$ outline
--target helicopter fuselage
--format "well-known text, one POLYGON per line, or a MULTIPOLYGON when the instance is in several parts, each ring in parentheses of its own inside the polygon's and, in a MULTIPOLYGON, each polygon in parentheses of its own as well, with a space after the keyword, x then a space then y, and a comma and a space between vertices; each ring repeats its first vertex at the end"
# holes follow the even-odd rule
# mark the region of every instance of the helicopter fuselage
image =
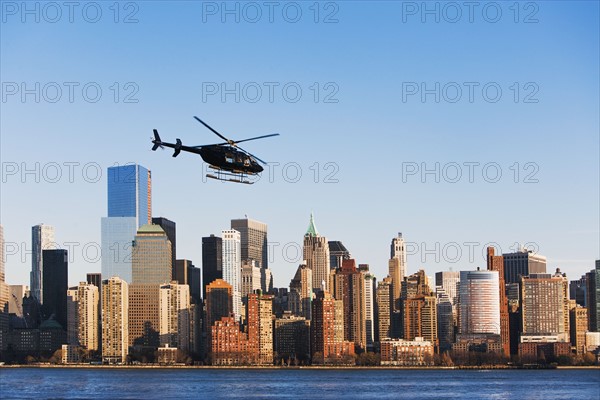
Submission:
POLYGON ((213 146, 205 146, 199 149, 199 153, 203 160, 210 165, 228 171, 239 173, 256 174, 263 171, 263 167, 254 160, 254 159, 243 152, 238 150, 232 146, 221 146, 215 145, 213 146))

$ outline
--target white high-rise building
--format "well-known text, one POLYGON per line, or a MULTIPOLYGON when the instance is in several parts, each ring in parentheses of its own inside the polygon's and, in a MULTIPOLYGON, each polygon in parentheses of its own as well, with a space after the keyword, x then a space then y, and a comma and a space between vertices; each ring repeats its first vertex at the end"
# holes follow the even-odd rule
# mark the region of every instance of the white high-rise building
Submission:
POLYGON ((54 241, 54 229, 51 225, 40 224, 32 227, 32 269, 30 279, 30 292, 32 296, 38 300, 40 304, 43 302, 43 257, 42 255, 44 250, 56 248, 54 241))
POLYGON ((98 328, 99 324, 98 306, 99 302, 99 290, 95 285, 84 282, 80 282, 77 288, 78 312, 77 311, 78 325, 78 333, 79 345, 88 350, 98 350, 99 346, 98 328))
MULTIPOLYGON (((0 313, 8 311, 10 300, 10 294, 9 285, 6 284, 5 279, 5 267, 4 260, 5 256, 4 251, 4 243, 3 228, 0 224, 0 313)), ((3 328, 0 326, 0 330, 3 328)))
POLYGON ((435 273, 435 287, 441 287, 447 296, 452 305, 454 315, 457 313, 458 298, 460 278, 460 271, 443 271, 435 273))
POLYGON ((102 358, 104 362, 112 364, 115 363, 125 363, 128 352, 129 340, 129 290, 127 282, 118 277, 114 277, 102 281, 102 358))
POLYGON ((459 326, 461 334, 500 334, 500 318, 499 277, 497 271, 460 271, 459 310, 459 326))
POLYGON ((375 337, 375 310, 374 287, 376 281, 376 277, 367 272, 364 275, 365 311, 364 309, 365 320, 366 344, 368 349, 372 350, 374 345, 375 337))
POLYGON ((222 230, 222 263, 223 279, 232 286, 233 308, 233 312, 236 320, 239 320, 241 315, 241 292, 242 288, 241 275, 241 235, 237 230, 222 230))
POLYGON ((190 316, 190 293, 188 284, 179 284, 174 281, 169 284, 161 285, 159 306, 160 310, 159 327, 160 342, 161 346, 167 345, 186 351, 190 349, 190 327, 191 323, 190 316))

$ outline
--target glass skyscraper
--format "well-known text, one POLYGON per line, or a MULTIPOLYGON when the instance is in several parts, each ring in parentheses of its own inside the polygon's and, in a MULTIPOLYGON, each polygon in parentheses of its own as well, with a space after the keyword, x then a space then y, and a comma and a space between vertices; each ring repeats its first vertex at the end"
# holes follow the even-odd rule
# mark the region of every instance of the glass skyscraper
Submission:
POLYGON ((151 223, 151 172, 144 167, 136 164, 121 166, 109 167, 107 176, 108 178, 107 186, 108 190, 108 217, 137 217, 138 221, 138 227, 151 223))
POLYGON ((128 283, 132 283, 132 244, 138 228, 151 222, 151 172, 142 166, 133 164, 123 166, 109 167, 107 177, 107 205, 108 216, 102 219, 101 245, 102 249, 102 265, 101 269, 102 277, 109 278, 116 276, 120 277, 128 283))

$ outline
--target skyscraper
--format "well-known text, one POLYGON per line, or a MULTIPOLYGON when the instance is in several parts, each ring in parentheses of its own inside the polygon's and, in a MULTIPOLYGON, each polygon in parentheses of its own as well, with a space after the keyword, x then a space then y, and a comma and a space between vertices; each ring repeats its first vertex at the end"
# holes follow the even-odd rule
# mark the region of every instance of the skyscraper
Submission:
POLYGON ((501 334, 500 322, 499 275, 497 271, 460 271, 460 293, 459 330, 461 334, 501 334))
POLYGON ((159 325, 160 344, 186 351, 190 350, 190 297, 189 286, 186 284, 179 284, 175 281, 160 286, 160 297, 159 306, 160 310, 159 325))
POLYGON ((292 314, 303 317, 309 321, 311 318, 311 305, 313 292, 312 289, 312 270, 308 268, 305 264, 300 264, 293 278, 290 283, 290 289, 288 299, 289 308, 292 314))
POLYGON ((77 295, 78 307, 77 312, 78 342, 80 346, 87 350, 99 350, 99 315, 98 311, 99 291, 97 286, 84 282, 80 282, 77 288, 77 295))
POLYGON ((152 208, 151 205, 151 172, 142 166, 134 164, 121 166, 109 167, 107 175, 107 186, 108 200, 107 205, 108 213, 107 217, 137 217, 137 227, 151 223, 152 208))
POLYGON ((313 291, 329 290, 329 283, 330 259, 328 242, 326 238, 319 235, 315 225, 313 215, 311 214, 309 226, 304 236, 303 257, 308 268, 312 269, 313 287, 313 291))
POLYGON ((534 253, 533 251, 523 248, 514 253, 503 254, 504 272, 504 279, 506 284, 515 283, 520 283, 520 276, 527 276, 531 274, 546 273, 546 257, 534 253))
POLYGON ((438 337, 440 345, 440 353, 451 350, 454 339, 454 318, 453 307, 450 298, 445 292, 442 286, 436 286, 437 310, 437 323, 438 337))
POLYGON ((165 232, 168 238, 171 243, 172 249, 172 261, 173 271, 172 275, 175 276, 176 260, 176 223, 166 218, 162 217, 152 217, 152 223, 160 226, 165 232))
POLYGON ((330 258, 330 269, 334 270, 341 267, 343 261, 351 258, 350 252, 348 250, 341 241, 329 241, 328 243, 330 258))
POLYGON ((403 301, 404 311, 404 340, 414 340, 419 336, 430 342, 436 347, 439 345, 437 331, 437 302, 435 296, 418 294, 403 301))
POLYGON ((460 278, 460 271, 441 271, 435 274, 435 287, 441 287, 452 305, 455 316, 456 318, 458 302, 458 297, 460 278))
POLYGON ((185 284, 189 286, 191 302, 195 304, 199 304, 202 296, 201 270, 193 265, 191 260, 181 259, 176 261, 173 278, 173 280, 178 282, 180 284, 185 284))
POLYGON ((335 342, 334 338, 335 328, 334 324, 335 312, 335 301, 327 291, 319 291, 316 297, 312 304, 312 318, 310 330, 311 338, 311 343, 310 348, 311 354, 314 358, 315 353, 320 353, 324 358, 328 356, 328 348, 335 342))
POLYGON ((101 219, 101 277, 110 277, 117 276, 123 279, 128 283, 132 283, 132 245, 138 226, 137 217, 105 217, 101 219))
POLYGON ((117 277, 112 277, 109 279, 103 280, 102 285, 102 355, 103 362, 110 363, 124 363, 128 354, 129 336, 128 314, 129 302, 128 286, 127 282, 117 277))
POLYGON ((594 269, 586 274, 586 305, 588 309, 588 319, 589 331, 594 332, 600 332, 600 260, 595 260, 595 269, 594 269))
POLYGON ((43 303, 43 250, 50 249, 55 245, 54 240, 54 227, 44 224, 40 224, 32 227, 32 267, 30 285, 31 296, 35 298, 38 302, 43 303))
POLYGON ((391 321, 392 287, 392 279, 388 276, 378 283, 376 294, 376 305, 377 313, 376 311, 377 323, 377 336, 376 340, 380 342, 387 338, 391 338, 392 333, 391 330, 391 321))
POLYGON ((555 336, 559 342, 567 342, 567 332, 570 326, 565 326, 564 309, 564 290, 562 277, 553 277, 549 274, 531 274, 526 277, 521 277, 521 305, 522 327, 521 343, 524 337, 529 336, 540 336, 544 337, 555 336))
POLYGON ((247 318, 248 344, 248 350, 251 360, 261 365, 273 365, 273 329, 272 306, 272 296, 268 295, 254 294, 250 294, 248 297, 246 314, 247 318))
POLYGON ((259 268, 254 260, 248 260, 242 262, 241 281, 241 297, 244 302, 247 300, 247 296, 253 293, 258 290, 261 290, 261 268, 259 268))
POLYGON ((586 347, 585 337, 588 330, 588 317, 587 308, 577 305, 570 310, 570 337, 571 343, 577 354, 584 354, 586 351, 585 347, 586 347))
POLYGON ((505 355, 510 355, 510 328, 509 323, 508 300, 506 293, 506 289, 504 277, 504 260, 503 256, 495 256, 495 251, 493 247, 487 247, 487 271, 497 271, 499 278, 499 289, 500 323, 500 332, 503 349, 505 355))
POLYGON ((204 326, 207 337, 207 351, 211 351, 212 345, 212 329, 216 322, 221 320, 223 318, 229 318, 233 313, 233 288, 229 283, 222 279, 217 279, 206 286, 206 295, 205 299, 206 305, 206 318, 204 322, 204 326))
POLYGON ((241 248, 241 261, 255 260, 256 264, 259 268, 268 269, 267 224, 247 218, 243 219, 235 219, 231 220, 231 229, 240 232, 241 248))
POLYGON ((390 259, 398 259, 400 262, 399 266, 400 270, 400 276, 402 280, 406 274, 406 254, 405 243, 402 236, 402 233, 400 232, 397 237, 392 239, 390 250, 390 259))
POLYGON ((366 350, 367 339, 366 338, 366 329, 365 316, 366 306, 364 274, 356 268, 356 263, 354 259, 343 260, 341 268, 336 271, 334 281, 334 299, 343 301, 344 313, 344 340, 354 342, 356 346, 366 350))
POLYGON ((107 189, 107 217, 102 218, 101 241, 101 271, 103 277, 119 276, 130 284, 132 280, 131 274, 132 244, 138 227, 151 223, 151 173, 144 167, 137 165, 126 165, 108 168, 107 189))
POLYGON ((233 308, 233 312, 235 320, 239 320, 241 313, 241 244, 240 233, 235 230, 222 230, 222 238, 223 274, 223 279, 232 286, 233 308))
POLYGON ((375 288, 376 278, 367 271, 362 272, 364 280, 364 291, 365 303, 364 316, 365 324, 366 346, 368 350, 373 351, 375 339, 375 288))
POLYGON ((129 339, 131 345, 149 348, 159 347, 159 323, 160 313, 159 309, 160 295, 160 285, 171 282, 172 264, 171 245, 164 230, 159 225, 145 225, 139 228, 134 242, 132 258, 132 283, 129 287, 129 339))
POLYGON ((61 249, 55 250, 42 250, 43 266, 42 286, 43 290, 42 316, 43 320, 49 319, 52 315, 65 331, 67 327, 67 301, 68 279, 68 255, 67 250, 61 249))
POLYGON ((223 265, 222 258, 222 239, 211 234, 210 237, 202 237, 202 288, 203 298, 206 298, 206 287, 211 283, 217 279, 223 279, 223 273, 222 269, 223 265))

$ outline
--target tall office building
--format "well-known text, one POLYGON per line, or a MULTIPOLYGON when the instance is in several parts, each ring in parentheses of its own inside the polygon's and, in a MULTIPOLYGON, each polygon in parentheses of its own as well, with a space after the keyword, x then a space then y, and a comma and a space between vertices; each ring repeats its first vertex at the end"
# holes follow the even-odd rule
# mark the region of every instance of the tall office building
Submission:
POLYGON ((400 261, 399 266, 400 275, 400 279, 403 279, 406 274, 406 267, 407 269, 406 260, 406 254, 405 243, 401 233, 398 233, 397 237, 392 239, 390 250, 390 259, 397 259, 400 261))
POLYGON ((191 302, 195 304, 199 304, 201 300, 202 296, 201 270, 193 265, 191 260, 181 259, 176 261, 173 278, 174 281, 176 281, 180 284, 185 284, 189 286, 191 302))
POLYGON ((586 305, 588 309, 588 323, 589 331, 594 332, 600 332, 600 260, 595 260, 595 269, 594 269, 586 274, 586 305))
POLYGON ((329 252, 330 256, 330 269, 334 270, 341 267, 343 261, 351 258, 350 252, 348 250, 341 241, 328 241, 329 252))
POLYGON ((307 320, 311 320, 311 304, 313 295, 312 284, 312 270, 304 264, 300 264, 293 278, 290 283, 290 289, 288 299, 289 309, 293 315, 302 316, 307 320))
POLYGON ((409 298, 403 301, 404 311, 403 323, 404 339, 412 341, 421 336, 425 341, 429 341, 436 347, 439 345, 437 331, 437 302, 435 296, 425 295, 419 295, 409 298))
POLYGON ((217 279, 223 279, 222 262, 222 239, 211 234, 210 237, 202 237, 202 288, 203 298, 206 298, 206 287, 211 283, 217 279))
POLYGON ((87 273, 86 276, 86 282, 95 286, 99 288, 100 290, 101 286, 102 279, 101 277, 101 273, 87 273))
POLYGON ((217 279, 206 286, 206 294, 205 298, 206 306, 206 317, 204 323, 204 330, 206 333, 206 348, 208 352, 212 347, 212 337, 211 337, 215 323, 223 318, 230 318, 233 314, 233 288, 229 283, 222 279, 217 279))
POLYGON ((160 226, 165 232, 168 238, 171 243, 172 249, 172 261, 173 271, 172 275, 175 276, 176 260, 176 223, 166 218, 162 217, 152 217, 152 223, 160 226))
POLYGON ((273 324, 272 301, 272 296, 268 295, 254 294, 248 295, 246 318, 247 318, 248 346, 248 351, 251 359, 256 363, 262 365, 273 365, 273 324))
POLYGON ((583 307, 587 307, 587 300, 586 275, 584 274, 581 278, 576 280, 570 281, 569 286, 569 298, 575 300, 577 304, 583 307))
POLYGON ((101 319, 101 311, 102 303, 101 299, 102 289, 101 287, 102 281, 101 273, 86 273, 86 279, 87 283, 96 286, 98 289, 98 321, 99 319, 98 328, 98 350, 101 350, 102 339, 101 334, 102 333, 100 321, 101 319))
POLYGON ((138 228, 138 219, 135 217, 103 217, 101 221, 101 277, 111 277, 116 276, 121 278, 130 284, 132 281, 132 244, 138 228))
POLYGON ((110 363, 125 363, 128 352, 129 338, 128 312, 129 304, 128 283, 122 279, 117 277, 113 277, 102 281, 102 313, 101 317, 102 321, 102 356, 103 362, 110 363))
POLYGON ((78 306, 78 286, 70 287, 67 291, 67 343, 70 345, 79 346, 79 337, 78 314, 79 313, 78 306))
POLYGON ((206 331, 209 332, 212 325, 223 317, 230 317, 233 313, 233 288, 229 283, 221 279, 217 279, 206 286, 206 325, 209 329, 206 331))
POLYGON ((312 357, 316 353, 320 353, 327 358, 329 346, 335 343, 334 337, 335 333, 335 326, 334 322, 335 316, 335 301, 327 291, 321 291, 317 293, 316 298, 312 304, 312 317, 310 330, 311 340, 310 349, 312 357))
POLYGON ((61 325, 65 331, 67 328, 67 301, 68 279, 68 255, 67 250, 60 249, 54 250, 42 250, 43 265, 42 288, 43 288, 42 319, 46 320, 52 317, 61 325))
POLYGON ((129 335, 130 345, 149 348, 159 347, 159 323, 160 313, 159 309, 160 295, 160 285, 171 282, 172 266, 171 245, 164 230, 159 225, 145 225, 139 228, 133 244, 132 261, 132 282, 129 286, 129 335))
POLYGON ((358 270, 354 259, 343 260, 341 268, 336 271, 334 279, 334 299, 343 301, 344 313, 344 339, 351 342, 354 342, 356 346, 366 350, 366 344, 367 346, 365 315, 366 308, 365 283, 364 273, 358 270))
POLYGON ((132 260, 133 269, 132 272, 132 284, 153 284, 157 285, 170 282, 172 277, 171 259, 171 247, 169 239, 163 229, 157 225, 144 225, 138 229, 133 245, 132 260))
POLYGON ((311 214, 309 226, 304 236, 303 251, 303 257, 308 267, 312 270, 313 286, 313 291, 317 292, 322 290, 329 291, 329 283, 330 259, 328 242, 326 238, 319 235, 315 225, 313 215, 311 214))
POLYGON ((563 281, 562 277, 553 277, 549 274, 531 274, 527 277, 521 277, 521 305, 522 327, 521 343, 524 336, 556 337, 556 341, 568 342, 566 333, 569 329, 569 326, 565 326, 564 311, 564 294, 563 281))
POLYGON ((259 268, 268 269, 267 224, 247 218, 243 219, 235 219, 231 220, 231 229, 240 232, 241 250, 241 260, 243 261, 254 260, 259 268))
POLYGON ((247 299, 247 295, 254 293, 258 290, 261 290, 261 268, 259 268, 254 260, 248 260, 242 261, 241 274, 241 297, 244 303, 247 299))
POLYGON ((85 282, 80 282, 77 288, 77 318, 78 344, 87 350, 99 350, 99 310, 98 306, 99 298, 99 287, 85 282))
POLYGON ((569 297, 569 282, 567 278, 566 273, 561 273, 560 268, 556 268, 555 274, 552 276, 562 280, 563 302, 563 323, 565 327, 565 341, 570 341, 570 309, 572 308, 571 301, 569 297))
POLYGON ((107 205, 108 217, 136 217, 138 227, 151 223, 152 216, 151 197, 151 172, 142 166, 134 164, 128 165, 109 167, 107 175, 107 205))
POLYGON ((460 278, 460 271, 440 271, 435 274, 435 287, 441 287, 452 305, 455 318, 456 320, 458 301, 458 297, 460 278))
POLYGON ((309 347, 310 341, 310 322, 304 318, 293 315, 288 312, 284 312, 281 318, 276 318, 274 324, 274 350, 279 358, 292 362, 292 360, 301 361, 306 361, 310 359, 310 351, 309 347))
POLYGON ((233 308, 233 312, 235 320, 239 320, 241 315, 241 244, 240 233, 235 230, 222 230, 222 237, 223 275, 223 279, 232 286, 233 308))
POLYGON ((54 240, 54 227, 44 224, 40 224, 32 227, 32 268, 30 280, 30 286, 31 296, 35 298, 38 302, 43 303, 43 250, 52 249, 55 245, 54 240))
POLYGON ((180 284, 175 281, 160 286, 160 295, 159 306, 160 310, 159 325, 160 345, 167 345, 185 351, 189 351, 191 339, 190 330, 191 325, 190 310, 190 293, 188 284, 180 284))
POLYGON ((131 272, 132 268, 132 243, 138 227, 151 223, 151 173, 144 167, 137 165, 127 165, 108 168, 107 189, 107 216, 101 219, 101 271, 103 277, 118 276, 130 283, 132 282, 131 272))
POLYGON ((499 274, 497 271, 460 271, 460 283, 459 332, 462 334, 501 334, 500 317, 499 274))
POLYGON ((365 309, 364 312, 365 325, 366 345, 369 351, 373 351, 375 339, 376 324, 375 309, 375 303, 376 277, 370 274, 368 270, 363 272, 364 282, 365 309))
POLYGON ((380 342, 387 338, 391 338, 392 333, 391 330, 391 315, 392 293, 392 279, 388 276, 378 283, 378 286, 376 292, 376 305, 377 331, 376 340, 380 342))
POLYGON ((532 252, 533 251, 523 248, 514 253, 503 254, 504 272, 504 279, 506 284, 515 283, 520 283, 520 276, 528 276, 532 274, 546 273, 546 257, 532 252))
POLYGON ((437 306, 437 322, 438 338, 440 346, 440 353, 451 350, 453 344, 455 339, 454 334, 454 317, 453 306, 449 296, 445 292, 442 286, 437 286, 436 290, 437 306))
POLYGON ((500 317, 500 332, 503 349, 505 355, 510 355, 510 334, 508 300, 506 293, 506 289, 504 277, 504 260, 503 256, 496 256, 494 247, 487 247, 487 271, 498 271, 499 285, 498 289, 499 293, 500 317))

